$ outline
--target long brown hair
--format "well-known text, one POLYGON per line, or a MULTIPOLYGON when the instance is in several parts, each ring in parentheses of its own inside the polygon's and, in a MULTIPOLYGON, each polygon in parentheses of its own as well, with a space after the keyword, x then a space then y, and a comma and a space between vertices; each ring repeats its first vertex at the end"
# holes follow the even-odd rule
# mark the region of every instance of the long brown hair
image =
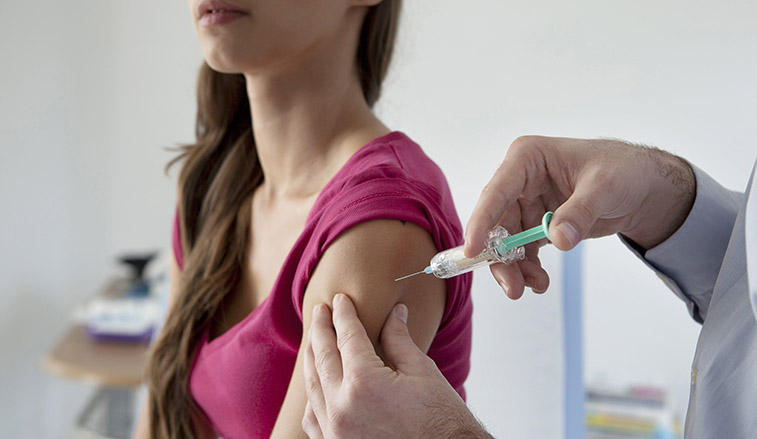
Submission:
MULTIPOLYGON (((259 164, 253 135, 249 104, 243 75, 218 73, 204 63, 199 72, 195 144, 184 146, 182 153, 170 163, 183 162, 179 178, 178 214, 185 260, 177 294, 160 335, 153 348, 147 373, 150 434, 151 438, 195 438, 198 433, 197 426, 205 418, 189 393, 188 380, 197 346, 228 294, 237 288, 241 278, 250 221, 249 202, 253 191, 262 181, 262 172, 259 164)), ((402 0, 384 0, 368 10, 361 31, 356 58, 356 65, 364 97, 370 107, 380 97, 381 85, 390 65, 402 0)))

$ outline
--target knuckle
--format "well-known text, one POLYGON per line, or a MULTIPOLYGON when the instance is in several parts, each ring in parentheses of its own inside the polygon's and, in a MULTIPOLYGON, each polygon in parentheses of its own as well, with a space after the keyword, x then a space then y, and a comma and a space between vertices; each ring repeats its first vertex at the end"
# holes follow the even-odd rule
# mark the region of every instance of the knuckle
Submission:
POLYGON ((306 384, 306 391, 308 395, 312 394, 317 393, 320 387, 320 383, 318 379, 316 377, 312 376, 307 376, 305 380, 306 384))
POLYGON ((483 188, 481 192, 483 196, 484 195, 491 196, 491 195, 495 195, 501 192, 500 188, 495 184, 491 181, 489 181, 483 188))
POLYGON ((436 364, 433 359, 427 356, 421 359, 420 367, 421 366, 423 371, 427 374, 432 374, 439 373, 439 371, 436 364))
POLYGON ((312 436, 313 431, 311 425, 312 421, 309 416, 309 412, 308 414, 307 412, 301 421, 301 428, 302 428, 304 432, 308 434, 308 436, 312 436))
POLYGON ((531 147, 535 142, 538 136, 526 135, 517 137, 511 144, 510 149, 511 153, 517 154, 531 147))
POLYGON ((339 351, 342 351, 346 346, 350 345, 353 341, 359 334, 353 329, 348 329, 338 335, 337 344, 339 351))
POLYGON ((516 138, 512 143, 508 151, 508 157, 515 157, 522 160, 522 156, 530 156, 534 155, 536 151, 544 151, 550 147, 550 138, 542 136, 530 135, 524 135, 516 138))
POLYGON ((586 224, 591 222, 596 214, 595 212, 596 208, 593 201, 588 198, 583 198, 575 200, 573 207, 574 212, 581 221, 581 224, 576 224, 576 227, 581 227, 581 225, 586 224))
POLYGON ((331 430, 335 432, 338 435, 348 430, 349 422, 349 418, 348 414, 345 410, 341 409, 342 408, 333 410, 328 413, 328 422, 331 430))
POLYGON ((320 427, 313 411, 308 408, 305 413, 302 419, 301 424, 303 431, 307 434, 309 438, 318 438, 322 436, 322 432, 320 431, 320 427))
POLYGON ((387 326, 385 329, 389 336, 393 340, 401 340, 410 338, 409 330, 405 324, 397 324, 390 327, 387 326))
POLYGON ((608 163, 602 163, 601 165, 596 167, 592 170, 591 175, 592 181, 596 184, 600 184, 603 186, 612 184, 617 181, 618 172, 617 168, 608 163))
POLYGON ((351 402, 358 398, 362 394, 366 393, 369 382, 360 375, 350 377, 349 381, 345 382, 344 388, 345 392, 345 396, 347 400, 351 402))
POLYGON ((376 380, 364 375, 357 375, 350 377, 350 379, 344 383, 344 396, 347 402, 347 406, 350 407, 354 405, 358 405, 366 400, 373 399, 376 394, 376 390, 377 384, 376 380))
MULTIPOLYGON (((500 205, 504 203, 506 198, 506 194, 502 187, 493 181, 489 181, 482 189, 480 197, 483 200, 487 200, 488 203, 493 203, 500 205)), ((484 215, 488 221, 493 222, 499 219, 495 217, 495 215, 488 210, 484 210, 484 215)))
POLYGON ((325 370, 325 367, 328 363, 328 355, 323 352, 319 352, 314 355, 314 360, 313 362, 316 369, 316 371, 321 371, 325 370))

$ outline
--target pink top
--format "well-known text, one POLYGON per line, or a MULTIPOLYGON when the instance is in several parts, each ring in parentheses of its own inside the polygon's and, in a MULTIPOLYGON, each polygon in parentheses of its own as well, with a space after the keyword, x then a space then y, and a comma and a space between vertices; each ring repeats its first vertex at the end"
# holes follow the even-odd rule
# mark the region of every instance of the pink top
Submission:
MULTIPOLYGON (((438 249, 445 249, 462 244, 462 230, 447 183, 441 171, 423 152, 419 146, 402 133, 394 132, 370 142, 353 155, 321 192, 309 215, 304 229, 285 260, 269 296, 243 320, 213 340, 208 341, 207 331, 198 349, 189 381, 190 392, 218 434, 228 439, 269 437, 286 394, 302 336, 302 306, 304 293, 312 272, 326 249, 339 235, 357 224, 376 219, 394 219, 414 223, 424 228, 431 234, 438 249)), ((471 274, 446 280, 447 302, 440 326, 428 353, 457 392, 465 398, 463 385, 470 368, 472 302, 470 298, 471 274)), ((176 221, 173 243, 178 266, 183 267, 183 255, 176 221)))

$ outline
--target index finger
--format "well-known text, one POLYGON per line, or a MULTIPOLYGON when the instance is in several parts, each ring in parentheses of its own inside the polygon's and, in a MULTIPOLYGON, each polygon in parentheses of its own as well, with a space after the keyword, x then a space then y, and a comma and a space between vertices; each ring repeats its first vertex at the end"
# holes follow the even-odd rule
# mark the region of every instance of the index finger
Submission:
POLYGON ((465 245, 464 252, 467 257, 473 257, 483 251, 488 230, 495 226, 507 208, 517 201, 525 186, 525 173, 523 165, 510 154, 508 154, 489 182, 484 188, 467 224, 465 235, 465 245))
POLYGON ((337 388, 341 385, 342 375, 342 365, 331 317, 327 305, 319 304, 313 308, 313 315, 308 335, 310 348, 306 349, 304 374, 307 382, 311 382, 314 386, 313 390, 320 390, 314 387, 320 387, 324 392, 328 392, 332 389, 337 388))
POLYGON ((362 323, 359 319, 355 308, 351 300, 345 294, 338 294, 334 297, 333 306, 333 321, 336 331, 337 343, 342 359, 342 365, 345 376, 377 366, 383 367, 383 361, 378 357, 362 323))

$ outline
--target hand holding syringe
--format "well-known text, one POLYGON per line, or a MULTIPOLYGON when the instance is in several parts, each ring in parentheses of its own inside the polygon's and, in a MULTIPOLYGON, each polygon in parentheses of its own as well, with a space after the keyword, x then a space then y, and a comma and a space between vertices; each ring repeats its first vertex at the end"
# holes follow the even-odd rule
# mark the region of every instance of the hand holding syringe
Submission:
POLYGON ((512 236, 500 225, 489 231, 485 249, 477 256, 467 259, 464 254, 464 246, 460 246, 437 253, 432 259, 429 266, 423 270, 394 280, 396 281, 402 280, 422 273, 432 274, 438 278, 445 279, 469 272, 475 269, 497 263, 503 263, 507 264, 524 259, 525 255, 524 245, 545 238, 549 239, 548 226, 553 213, 548 211, 543 217, 541 225, 512 236))

